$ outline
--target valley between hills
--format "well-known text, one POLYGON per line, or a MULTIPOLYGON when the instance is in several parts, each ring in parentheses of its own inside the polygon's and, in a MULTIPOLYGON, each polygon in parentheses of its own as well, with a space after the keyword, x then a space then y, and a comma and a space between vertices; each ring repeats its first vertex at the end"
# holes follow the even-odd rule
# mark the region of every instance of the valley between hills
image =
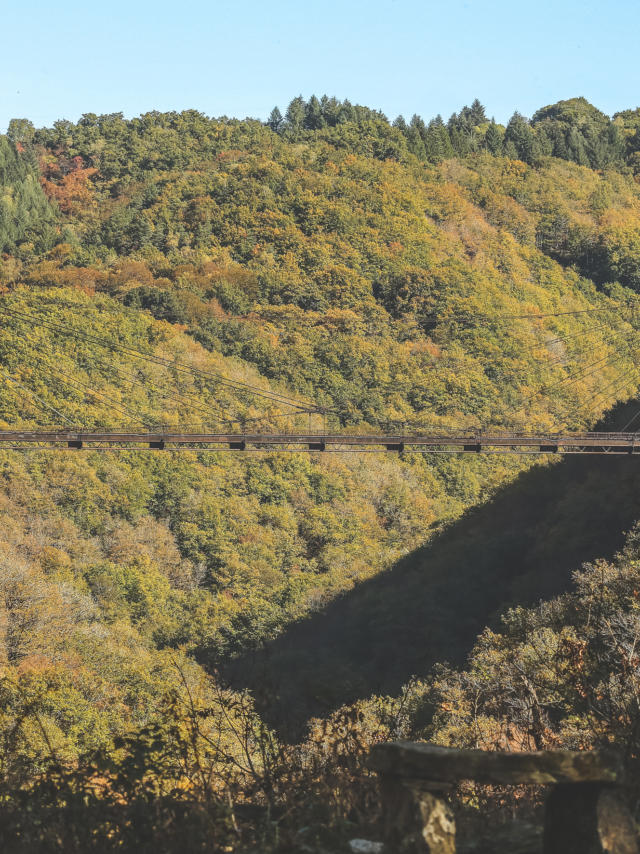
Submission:
MULTIPOLYGON (((362 763, 372 745, 401 737, 457 747, 518 750, 616 745, 634 760, 640 750, 640 667, 636 653, 640 559, 638 461, 634 456, 387 453, 227 453, 200 449, 133 451, 0 449, 0 839, 6 852, 168 851, 346 852, 351 838, 378 838, 380 809, 375 780, 362 763)), ((324 96, 275 108, 267 122, 208 117, 199 112, 92 115, 42 128, 17 118, 0 139, 0 431, 44 429, 280 433, 329 430, 346 434, 639 431, 640 109, 607 116, 581 97, 497 125, 477 99, 448 119, 389 119, 377 111, 324 96)), ((461 786, 456 808, 482 825, 516 808, 535 815, 537 795, 461 786)))

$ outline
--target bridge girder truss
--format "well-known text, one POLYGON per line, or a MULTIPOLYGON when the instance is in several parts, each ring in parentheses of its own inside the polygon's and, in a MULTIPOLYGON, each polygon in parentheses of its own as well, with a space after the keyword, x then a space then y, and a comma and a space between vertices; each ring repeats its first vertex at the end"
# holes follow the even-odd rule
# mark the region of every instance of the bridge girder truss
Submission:
POLYGON ((442 434, 407 435, 327 433, 193 433, 169 431, 155 432, 113 432, 77 430, 50 430, 46 431, 0 431, 0 449, 23 450, 32 449, 137 451, 294 452, 372 453, 383 452, 435 454, 469 453, 548 454, 604 454, 615 455, 640 453, 640 433, 577 433, 557 434, 481 433, 452 435, 442 434))

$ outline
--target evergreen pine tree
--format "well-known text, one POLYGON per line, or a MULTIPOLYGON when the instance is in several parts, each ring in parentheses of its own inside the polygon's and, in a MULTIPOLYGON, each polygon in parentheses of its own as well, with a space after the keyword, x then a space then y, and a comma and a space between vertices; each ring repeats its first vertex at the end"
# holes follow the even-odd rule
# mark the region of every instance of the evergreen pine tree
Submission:
POLYGON ((277 133, 280 129, 282 125, 284 120, 279 108, 276 105, 271 112, 267 121, 267 126, 271 128, 271 130, 277 133))
POLYGON ((432 122, 433 126, 437 133, 440 143, 441 156, 445 159, 455 155, 449 132, 440 114, 438 114, 432 122))
POLYGON ((576 127, 571 127, 566 138, 567 148, 570 159, 580 165, 589 165, 589 159, 587 155, 585 143, 582 135, 576 127))
POLYGON ((498 155, 502 153, 503 144, 502 135, 494 120, 492 120, 487 129, 484 139, 484 146, 492 155, 498 155))
POLYGON ((422 160, 426 159, 426 152, 423 140, 423 131, 426 136, 426 128, 421 118, 414 114, 409 125, 406 132, 407 144, 409 151, 422 160))
POLYGON ((511 118, 507 126, 505 134, 505 154, 507 150, 512 151, 511 144, 517 158, 522 160, 527 163, 532 164, 536 163, 539 159, 540 155, 540 147, 538 143, 534 132, 529 123, 520 113, 516 111, 511 118))
POLYGON ((468 134, 454 125, 449 130, 449 135, 454 153, 458 156, 462 157, 467 155, 470 151, 468 134))
POLYGON ((519 155, 513 140, 509 139, 505 139, 504 144, 504 155, 509 158, 515 160, 519 159, 519 155))
POLYGON ((325 126, 326 123, 322 112, 322 108, 320 102, 314 94, 310 99, 305 108, 304 125, 305 129, 312 130, 317 130, 325 126))
POLYGON ((349 100, 345 99, 342 103, 339 115, 339 122, 340 124, 354 121, 356 117, 355 109, 349 100))
POLYGON ((301 95, 292 100, 289 105, 286 112, 286 120, 287 128, 297 137, 304 125, 306 103, 301 95))
POLYGON ((548 129, 544 123, 541 123, 534 128, 540 149, 541 156, 549 156, 553 154, 554 145, 553 140, 548 131, 548 129))
POLYGON ((484 106, 480 102, 476 97, 472 103, 469 111, 470 115, 470 119, 473 125, 476 126, 483 124, 487 120, 484 106))
POLYGON ((328 126, 333 127, 337 125, 339 121, 341 106, 340 102, 334 97, 329 98, 328 96, 324 95, 320 101, 323 116, 325 121, 328 126))
MULTIPOLYGON (((0 136, 0 252, 15 253, 24 244, 30 244, 39 251, 49 249, 54 243, 56 216, 45 195, 40 184, 30 148, 21 153, 8 136, 0 136)), ((25 129, 23 124, 12 124, 12 132, 17 135, 25 129)), ((25 144, 17 140, 18 146, 25 144)))

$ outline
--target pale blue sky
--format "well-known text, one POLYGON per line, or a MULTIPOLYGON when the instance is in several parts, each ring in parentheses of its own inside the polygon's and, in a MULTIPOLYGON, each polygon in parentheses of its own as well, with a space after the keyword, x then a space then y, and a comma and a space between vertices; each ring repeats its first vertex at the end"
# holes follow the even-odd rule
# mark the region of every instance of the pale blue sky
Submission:
POLYGON ((59 4, 38 0, 6 1, 2 5, 2 49, 0 53, 0 132, 12 117, 28 117, 39 127, 62 117, 76 121, 84 112, 123 112, 128 117, 150 110, 198 109, 210 115, 265 118, 276 103, 283 109, 294 95, 330 94, 382 110, 390 117, 417 112, 427 119, 440 112, 446 117, 477 96, 498 121, 505 121, 516 108, 527 116, 540 106, 581 94, 607 113, 640 105, 640 64, 638 60, 640 0, 554 0, 524 3, 504 0, 323 0, 276 0, 233 2, 226 0, 183 0, 173 3, 145 0, 108 0, 99 4, 74 0, 59 4))

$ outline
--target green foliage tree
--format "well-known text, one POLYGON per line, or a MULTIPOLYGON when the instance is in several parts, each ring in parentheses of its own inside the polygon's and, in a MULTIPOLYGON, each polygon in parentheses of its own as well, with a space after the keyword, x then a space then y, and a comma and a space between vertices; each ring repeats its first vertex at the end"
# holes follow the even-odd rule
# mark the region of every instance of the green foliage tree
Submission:
POLYGON ((535 164, 539 160, 540 154, 540 147, 534 133, 526 119, 520 113, 515 112, 507 125, 504 139, 505 147, 505 152, 509 149, 514 152, 517 158, 529 164, 535 164))
POLYGON ((267 121, 267 125, 271 128, 272 131, 277 132, 279 131, 283 123, 284 119, 278 107, 276 105, 271 112, 267 121))
POLYGON ((502 153, 503 143, 503 138, 497 125, 493 119, 487 129, 484 139, 484 145, 491 154, 496 155, 502 153))
POLYGON ((22 255, 27 255, 36 251, 47 251, 55 241, 57 220, 55 212, 42 191, 30 151, 24 147, 28 145, 29 129, 22 120, 11 125, 11 137, 0 135, 0 252, 16 253, 22 255), (17 138, 24 137, 24 143, 17 138))
POLYGON ((286 120, 288 130, 294 135, 299 134, 304 125, 306 106, 303 97, 300 95, 293 99, 289 104, 286 111, 286 120))

